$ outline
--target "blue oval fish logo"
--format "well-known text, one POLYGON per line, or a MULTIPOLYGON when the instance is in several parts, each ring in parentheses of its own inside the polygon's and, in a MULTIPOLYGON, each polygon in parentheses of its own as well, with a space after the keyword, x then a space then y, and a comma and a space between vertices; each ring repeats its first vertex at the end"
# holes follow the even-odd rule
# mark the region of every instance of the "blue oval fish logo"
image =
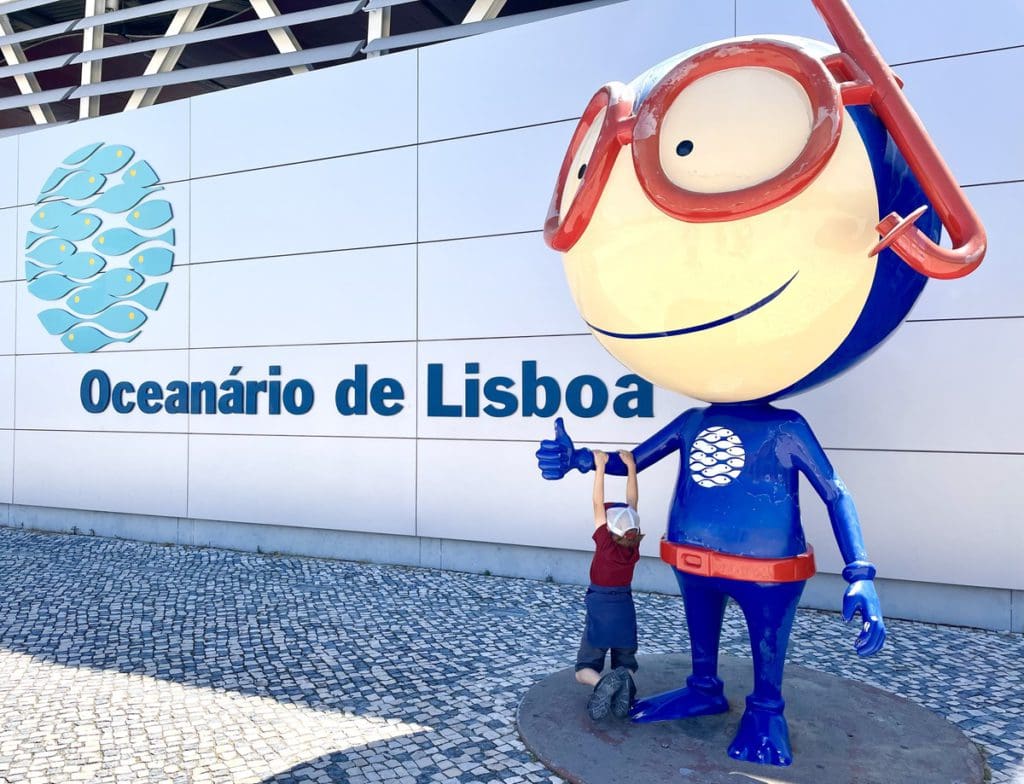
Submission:
POLYGON ((168 283, 148 281, 171 273, 174 261, 175 230, 171 227, 174 212, 170 202, 153 195, 163 190, 156 172, 147 161, 135 159, 135 150, 125 145, 94 143, 75 151, 46 179, 35 205, 25 243, 25 273, 28 290, 37 299, 56 305, 37 314, 45 329, 75 353, 93 352, 113 343, 130 343, 140 334, 141 328, 162 303, 168 283))

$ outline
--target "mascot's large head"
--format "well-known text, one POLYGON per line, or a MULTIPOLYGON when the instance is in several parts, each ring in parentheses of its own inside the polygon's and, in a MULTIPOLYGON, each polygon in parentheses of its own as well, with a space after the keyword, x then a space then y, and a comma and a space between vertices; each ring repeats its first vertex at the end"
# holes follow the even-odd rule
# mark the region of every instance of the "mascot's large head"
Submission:
POLYGON ((785 36, 737 38, 689 50, 651 69, 629 85, 614 82, 601 88, 587 106, 563 162, 545 229, 547 244, 563 252, 566 273, 577 307, 599 341, 626 366, 659 385, 711 403, 767 400, 804 390, 844 371, 880 344, 904 318, 928 279, 964 276, 980 263, 985 247, 984 231, 900 90, 900 86, 842 0, 814 0, 841 48, 785 36), (943 224, 954 242, 952 250, 937 246, 943 224))

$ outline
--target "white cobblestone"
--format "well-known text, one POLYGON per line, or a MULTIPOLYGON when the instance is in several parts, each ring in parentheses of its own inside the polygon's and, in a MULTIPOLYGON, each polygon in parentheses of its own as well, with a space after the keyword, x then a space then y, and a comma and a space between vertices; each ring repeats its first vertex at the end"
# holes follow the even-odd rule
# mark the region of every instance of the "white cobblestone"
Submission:
MULTIPOLYGON (((227 784, 493 782, 536 784, 560 780, 526 753, 514 729, 515 709, 527 687, 551 671, 572 665, 583 616, 581 588, 486 576, 303 558, 271 557, 207 549, 167 547, 91 537, 47 535, 0 527, 0 591, 0 782, 227 784)), ((986 749, 995 782, 1024 782, 1024 636, 890 621, 890 643, 877 658, 864 661, 852 654, 852 637, 837 615, 801 611, 793 634, 790 662, 832 671, 901 694, 946 716, 986 749)), ((679 598, 637 594, 642 654, 686 651, 688 646, 679 598)), ((742 618, 730 608, 723 634, 723 652, 748 656, 742 618)))

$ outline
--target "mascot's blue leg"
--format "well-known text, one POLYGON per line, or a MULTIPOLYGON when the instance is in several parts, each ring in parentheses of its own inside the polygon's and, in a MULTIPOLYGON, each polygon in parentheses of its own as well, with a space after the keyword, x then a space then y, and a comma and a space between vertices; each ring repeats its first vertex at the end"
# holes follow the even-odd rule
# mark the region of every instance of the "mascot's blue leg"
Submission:
POLYGON ((798 601, 805 583, 801 581, 790 583, 733 583, 729 592, 736 599, 743 611, 748 625, 754 666, 754 690, 746 699, 746 707, 735 738, 729 748, 729 755, 737 759, 763 764, 786 766, 791 764, 792 757, 781 689, 787 647, 795 616, 798 601))
POLYGON ((724 612, 728 597, 717 585, 721 581, 677 572, 677 576, 683 598, 691 646, 693 672, 686 680, 687 686, 638 701, 631 712, 632 721, 640 723, 677 719, 726 712, 729 707, 723 693, 723 685, 717 676, 719 642, 724 612))

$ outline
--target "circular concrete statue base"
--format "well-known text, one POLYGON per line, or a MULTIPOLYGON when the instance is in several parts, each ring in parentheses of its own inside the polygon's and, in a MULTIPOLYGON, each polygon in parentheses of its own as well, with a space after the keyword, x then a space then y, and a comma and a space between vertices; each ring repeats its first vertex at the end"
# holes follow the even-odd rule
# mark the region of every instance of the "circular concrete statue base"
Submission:
MULTIPOLYGON (((722 656, 719 669, 732 710, 723 714, 663 723, 633 724, 612 717, 593 723, 585 713, 589 689, 575 682, 572 667, 555 673, 532 686, 519 706, 517 725, 524 743, 547 767, 575 784, 643 782, 649 784, 744 784, 891 784, 908 781, 917 784, 982 784, 985 768, 979 749, 954 726, 929 710, 878 689, 794 665, 787 665, 784 690, 794 763, 786 768, 735 761, 727 753, 753 680, 750 660, 722 656)), ((640 697, 680 687, 690 671, 689 657, 680 655, 640 657, 637 684, 640 697)))

